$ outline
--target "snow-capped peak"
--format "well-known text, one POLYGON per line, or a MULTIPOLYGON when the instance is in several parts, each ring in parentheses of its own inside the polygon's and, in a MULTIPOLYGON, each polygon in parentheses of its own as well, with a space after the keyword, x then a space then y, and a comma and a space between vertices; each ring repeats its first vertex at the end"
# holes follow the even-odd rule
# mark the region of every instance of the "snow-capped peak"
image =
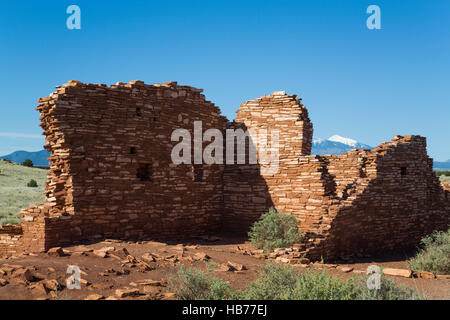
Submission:
POLYGON ((354 147, 356 147, 358 143, 357 141, 352 139, 343 137, 338 135, 334 135, 327 139, 330 141, 338 142, 354 147))

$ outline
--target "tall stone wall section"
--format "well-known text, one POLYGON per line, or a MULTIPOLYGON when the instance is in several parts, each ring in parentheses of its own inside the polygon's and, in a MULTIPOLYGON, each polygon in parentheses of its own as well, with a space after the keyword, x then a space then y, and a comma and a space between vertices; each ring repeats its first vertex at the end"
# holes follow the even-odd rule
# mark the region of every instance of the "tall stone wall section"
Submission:
POLYGON ((272 144, 272 138, 274 134, 278 135, 278 156, 277 163, 278 169, 276 173, 270 173, 270 166, 275 163, 264 163, 260 161, 261 149, 259 138, 249 142, 257 149, 258 164, 254 165, 247 164, 241 165, 236 163, 232 165, 227 165, 224 174, 224 228, 228 231, 243 233, 247 232, 252 223, 259 218, 262 213, 275 204, 280 208, 284 205, 291 205, 297 202, 304 189, 294 189, 293 184, 295 179, 301 179, 304 175, 298 161, 299 157, 310 154, 312 144, 313 128, 309 118, 307 110, 296 95, 288 95, 283 91, 278 91, 266 96, 243 103, 237 113, 237 117, 229 128, 251 131, 258 135, 267 133, 266 153, 270 156, 272 144), (285 179, 288 175, 291 179, 285 179))
POLYGON ((50 166, 46 187, 46 201, 44 205, 31 207, 23 211, 22 215, 44 230, 44 238, 37 242, 35 248, 44 249, 56 244, 70 243, 77 240, 108 237, 141 239, 146 238, 176 238, 206 234, 217 232, 222 226, 223 195, 222 190, 223 165, 209 165, 173 164, 171 157, 172 148, 180 141, 171 141, 171 133, 177 128, 189 130, 193 143, 194 138, 193 121, 202 121, 203 131, 209 128, 223 129, 227 121, 220 114, 220 110, 204 98, 199 89, 172 83, 148 85, 138 81, 110 86, 89 84, 72 81, 60 87, 49 98, 41 98, 38 108, 46 138, 46 149, 51 151, 50 166))

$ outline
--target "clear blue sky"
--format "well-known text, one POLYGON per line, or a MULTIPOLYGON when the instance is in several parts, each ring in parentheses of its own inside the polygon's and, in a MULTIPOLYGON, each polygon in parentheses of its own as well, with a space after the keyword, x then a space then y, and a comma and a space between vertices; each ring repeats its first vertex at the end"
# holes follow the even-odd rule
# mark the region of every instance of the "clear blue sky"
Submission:
POLYGON ((207 99, 215 103, 229 119, 233 119, 240 103, 280 89, 299 95, 309 110, 317 138, 326 138, 334 134, 350 137, 373 146, 390 139, 396 134, 419 134, 428 137, 428 152, 437 160, 450 160, 450 0, 402 1, 398 0, 344 1, 274 1, 227 0, 191 1, 36 1, 2 0, 0 4, 0 156, 16 150, 40 151, 43 144, 36 106, 38 97, 47 96, 56 86, 73 79, 85 82, 111 84, 119 81, 142 80, 148 83, 172 81, 203 88, 207 99), (66 29, 66 9, 71 3, 81 7, 82 30, 66 29), (366 26, 366 9, 371 3, 381 7, 381 30, 369 30, 366 26))

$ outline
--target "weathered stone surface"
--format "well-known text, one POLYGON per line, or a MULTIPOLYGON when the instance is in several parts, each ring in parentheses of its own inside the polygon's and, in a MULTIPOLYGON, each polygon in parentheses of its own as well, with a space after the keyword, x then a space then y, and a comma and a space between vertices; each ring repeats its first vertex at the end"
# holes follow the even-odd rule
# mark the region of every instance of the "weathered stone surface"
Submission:
POLYGON ((227 262, 228 266, 229 266, 233 269, 237 271, 240 271, 247 270, 246 266, 245 265, 234 262, 229 261, 227 262))
POLYGON ((132 288, 134 289, 118 289, 115 291, 115 295, 120 298, 131 297, 135 297, 140 295, 140 293, 139 289, 132 288))
POLYGON ((341 267, 337 267, 338 270, 342 272, 348 273, 353 271, 355 269, 352 267, 347 267, 343 266, 341 267))
MULTIPOLYGON (((173 82, 149 85, 137 80, 109 86, 70 81, 45 98, 40 99, 37 108, 46 139, 45 147, 51 154, 45 193, 45 203, 33 205, 21 211, 21 225, 0 227, 0 255, 12 255, 22 251, 39 252, 78 241, 107 238, 109 243, 117 239, 141 240, 148 237, 170 239, 199 236, 210 241, 219 240, 210 235, 220 230, 246 234, 252 223, 271 207, 296 217, 305 239, 305 244, 297 244, 275 257, 289 260, 305 257, 316 260, 417 245, 422 237, 436 230, 446 230, 450 222, 450 193, 447 185, 441 185, 432 170, 432 159, 428 157, 425 138, 415 135, 397 136, 371 150, 355 149, 340 155, 311 155, 313 128, 308 111, 297 96, 281 91, 242 103, 233 122, 220 115, 220 109, 206 99, 201 90, 173 82), (179 142, 171 139, 174 129, 186 129, 194 140, 195 124, 200 122, 203 127, 197 128, 201 135, 209 129, 216 129, 225 136, 229 129, 249 131, 252 142, 239 149, 237 141, 224 145, 223 156, 228 152, 235 159, 234 164, 175 164, 171 157, 173 149, 179 142), (268 144, 253 142, 255 132, 259 135, 268 133, 268 144), (278 153, 274 162, 266 162, 261 156, 278 153), (257 150, 255 162, 249 163, 248 150, 257 150), (278 135, 279 147, 271 146, 272 134, 278 135)), ((104 253, 123 260, 126 256, 108 250, 104 253)), ((209 144, 204 140, 199 146, 202 151, 209 144)))
POLYGON ((30 289, 39 294, 43 295, 47 295, 48 291, 44 285, 43 283, 39 282, 40 283, 36 283, 29 286, 30 289))
POLYGON ((45 287, 48 291, 57 291, 61 289, 61 286, 58 281, 54 279, 49 279, 51 280, 43 280, 42 282, 45 287))
POLYGON ((65 254, 64 250, 60 247, 53 247, 55 248, 50 248, 47 252, 48 255, 51 256, 57 257, 61 257, 65 256, 65 254))
POLYGON ((137 281, 137 285, 138 284, 146 286, 164 286, 165 284, 165 282, 161 280, 144 279, 146 280, 141 280, 137 281))
POLYGON ((83 300, 102 300, 106 298, 102 295, 98 294, 92 294, 88 296, 83 300))
POLYGON ((15 278, 26 281, 32 281, 34 280, 34 276, 33 271, 29 268, 22 268, 15 270, 12 275, 15 278))
POLYGON ((384 268, 383 270, 383 274, 388 275, 404 277, 409 278, 412 276, 412 271, 408 269, 404 269, 388 268, 384 268))
POLYGON ((207 254, 203 252, 199 252, 199 253, 194 254, 193 259, 199 261, 199 260, 202 261, 208 261, 210 258, 207 254))
POLYGON ((420 276, 421 278, 430 279, 434 279, 435 277, 435 275, 431 272, 426 271, 422 271, 421 273, 420 271, 420 276))

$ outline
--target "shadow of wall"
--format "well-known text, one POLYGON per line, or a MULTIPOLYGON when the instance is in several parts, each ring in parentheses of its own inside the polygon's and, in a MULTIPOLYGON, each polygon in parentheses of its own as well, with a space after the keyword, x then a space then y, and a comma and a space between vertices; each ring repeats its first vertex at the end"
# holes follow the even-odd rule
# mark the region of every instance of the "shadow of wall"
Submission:
POLYGON ((432 169, 432 160, 427 155, 425 138, 417 136, 398 137, 391 142, 382 145, 367 153, 365 169, 369 179, 363 178, 355 181, 354 185, 348 188, 346 198, 342 194, 337 194, 338 204, 330 206, 330 210, 333 214, 329 229, 321 241, 309 250, 308 256, 318 259, 322 257, 329 259, 361 253, 370 253, 399 248, 410 248, 419 244, 422 237, 429 234, 434 230, 446 230, 450 224, 450 204, 447 193, 442 189, 432 169))

